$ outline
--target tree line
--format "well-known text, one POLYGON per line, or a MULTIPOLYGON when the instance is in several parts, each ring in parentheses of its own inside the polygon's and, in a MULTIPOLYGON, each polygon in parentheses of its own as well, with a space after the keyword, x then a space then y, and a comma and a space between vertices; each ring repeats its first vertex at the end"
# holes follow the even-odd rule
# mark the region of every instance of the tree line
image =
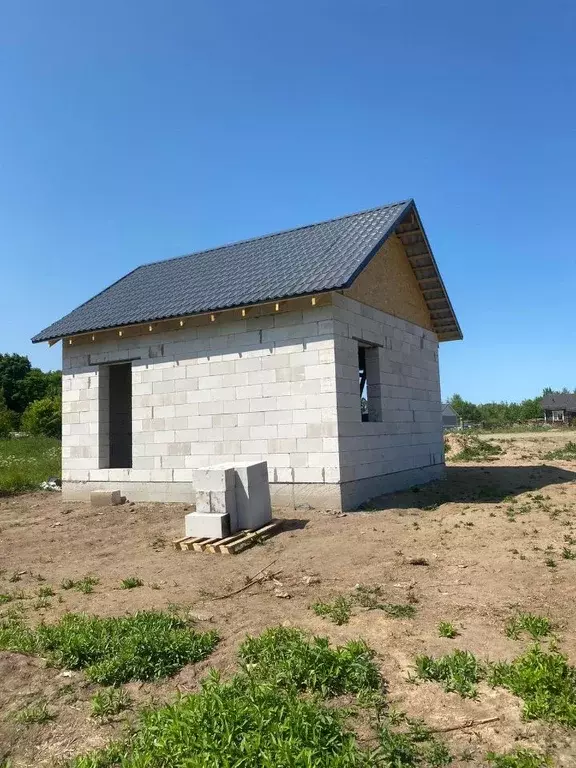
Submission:
POLYGON ((56 437, 61 435, 61 371, 44 372, 38 368, 33 368, 28 357, 14 353, 12 354, 0 354, 0 437, 7 437, 11 432, 22 431, 35 435, 39 434, 56 437))
MULTIPOLYGON (((481 423, 486 426, 496 426, 524 422, 543 418, 543 411, 541 405, 541 400, 543 396, 552 392, 552 388, 545 388, 540 396, 518 402, 490 402, 482 404, 476 404, 463 399, 459 394, 453 395, 448 401, 458 415, 464 422, 481 423)), ((570 393, 569 389, 563 389, 562 393, 570 393)))

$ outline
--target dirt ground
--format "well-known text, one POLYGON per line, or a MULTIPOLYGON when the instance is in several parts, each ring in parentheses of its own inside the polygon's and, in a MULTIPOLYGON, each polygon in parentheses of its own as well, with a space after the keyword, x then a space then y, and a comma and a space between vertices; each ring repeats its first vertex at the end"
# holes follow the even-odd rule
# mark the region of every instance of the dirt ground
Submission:
POLYGON ((186 505, 132 504, 94 510, 88 504, 62 502, 57 493, 38 493, 0 500, 0 593, 22 592, 27 597, 0 607, 4 612, 18 601, 30 621, 50 621, 69 610, 114 616, 144 608, 166 608, 171 604, 183 605, 201 628, 217 628, 223 640, 209 659, 159 683, 125 685, 135 704, 131 712, 102 725, 91 719, 89 700, 96 689, 79 673, 48 668, 42 659, 0 651, 0 763, 9 756, 14 766, 46 765, 101 745, 120 733, 140 705, 170 699, 175 693, 193 691, 210 666, 230 673, 236 669, 236 648, 245 635, 278 624, 297 626, 340 643, 362 636, 375 651, 392 705, 438 730, 462 724, 466 721, 498 717, 493 723, 441 733, 455 756, 454 766, 483 765, 487 750, 505 751, 521 746, 550 752, 559 767, 576 764, 576 741, 571 730, 521 719, 520 701, 506 691, 481 685, 477 700, 443 692, 439 684, 410 682, 409 676, 417 654, 439 655, 462 647, 487 660, 511 659, 527 648, 528 642, 509 639, 503 632, 505 621, 519 609, 548 616, 559 625, 560 649, 576 664, 576 561, 562 558, 562 551, 576 536, 576 462, 543 460, 543 454, 573 438, 573 433, 490 435, 506 452, 494 462, 448 465, 446 481, 382 498, 362 511, 341 516, 308 509, 274 511, 284 521, 283 530, 264 544, 231 557, 173 550, 170 540, 182 535, 186 505), (315 615, 308 607, 315 601, 349 593, 359 583, 382 586, 385 601, 400 603, 412 600, 418 610, 414 619, 395 619, 380 611, 355 610, 349 623, 340 627, 315 615), (15 712, 43 697, 56 717, 48 723, 25 726, 14 721, 15 712), (63 578, 79 579, 88 573, 100 578, 91 595, 59 588, 63 578), (267 579, 229 598, 213 599, 245 585, 247 578, 266 568, 277 580, 267 579), (438 621, 453 621, 460 634, 453 640, 438 637, 438 621), (48 606, 36 597, 42 585, 52 585, 57 593, 48 606), (130 590, 119 589, 122 578, 140 576, 145 586, 130 590), (523 509, 511 519, 509 507, 523 509))

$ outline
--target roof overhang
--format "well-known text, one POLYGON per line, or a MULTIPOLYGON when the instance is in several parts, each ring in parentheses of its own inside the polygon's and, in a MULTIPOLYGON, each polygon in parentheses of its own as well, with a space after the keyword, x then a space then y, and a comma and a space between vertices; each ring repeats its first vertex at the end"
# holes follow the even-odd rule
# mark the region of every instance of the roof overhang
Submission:
POLYGON ((414 201, 412 201, 394 231, 402 243, 411 266, 429 311, 434 331, 440 341, 461 340, 463 335, 438 268, 414 201))

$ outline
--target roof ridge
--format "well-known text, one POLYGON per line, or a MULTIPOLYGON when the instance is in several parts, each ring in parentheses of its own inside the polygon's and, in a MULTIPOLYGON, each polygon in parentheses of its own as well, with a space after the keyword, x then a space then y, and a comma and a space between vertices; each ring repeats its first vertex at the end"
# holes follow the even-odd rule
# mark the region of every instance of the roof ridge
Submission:
POLYGON ((405 205, 413 201, 413 197, 408 199, 377 206, 367 209, 308 224, 277 231, 263 235, 230 242, 218 246, 173 257, 169 257, 165 259, 161 259, 139 265, 136 269, 167 263, 173 261, 179 260, 210 253, 234 246, 260 241, 268 238, 299 231, 362 215, 389 208, 405 205))

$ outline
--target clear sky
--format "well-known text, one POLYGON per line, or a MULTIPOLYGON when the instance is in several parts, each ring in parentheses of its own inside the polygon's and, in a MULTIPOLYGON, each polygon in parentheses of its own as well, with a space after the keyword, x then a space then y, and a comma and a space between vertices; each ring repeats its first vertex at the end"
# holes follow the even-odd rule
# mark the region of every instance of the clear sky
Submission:
POLYGON ((480 4, 451 0, 293 0, 284 3, 259 0, 97 0, 1 0, 0 15, 0 351, 27 354, 43 369, 59 367, 60 348, 29 344, 31 336, 139 264, 414 196, 466 339, 441 345, 443 396, 456 392, 475 401, 531 397, 545 386, 576 388, 576 212, 576 4, 571 0, 486 0, 480 4))

